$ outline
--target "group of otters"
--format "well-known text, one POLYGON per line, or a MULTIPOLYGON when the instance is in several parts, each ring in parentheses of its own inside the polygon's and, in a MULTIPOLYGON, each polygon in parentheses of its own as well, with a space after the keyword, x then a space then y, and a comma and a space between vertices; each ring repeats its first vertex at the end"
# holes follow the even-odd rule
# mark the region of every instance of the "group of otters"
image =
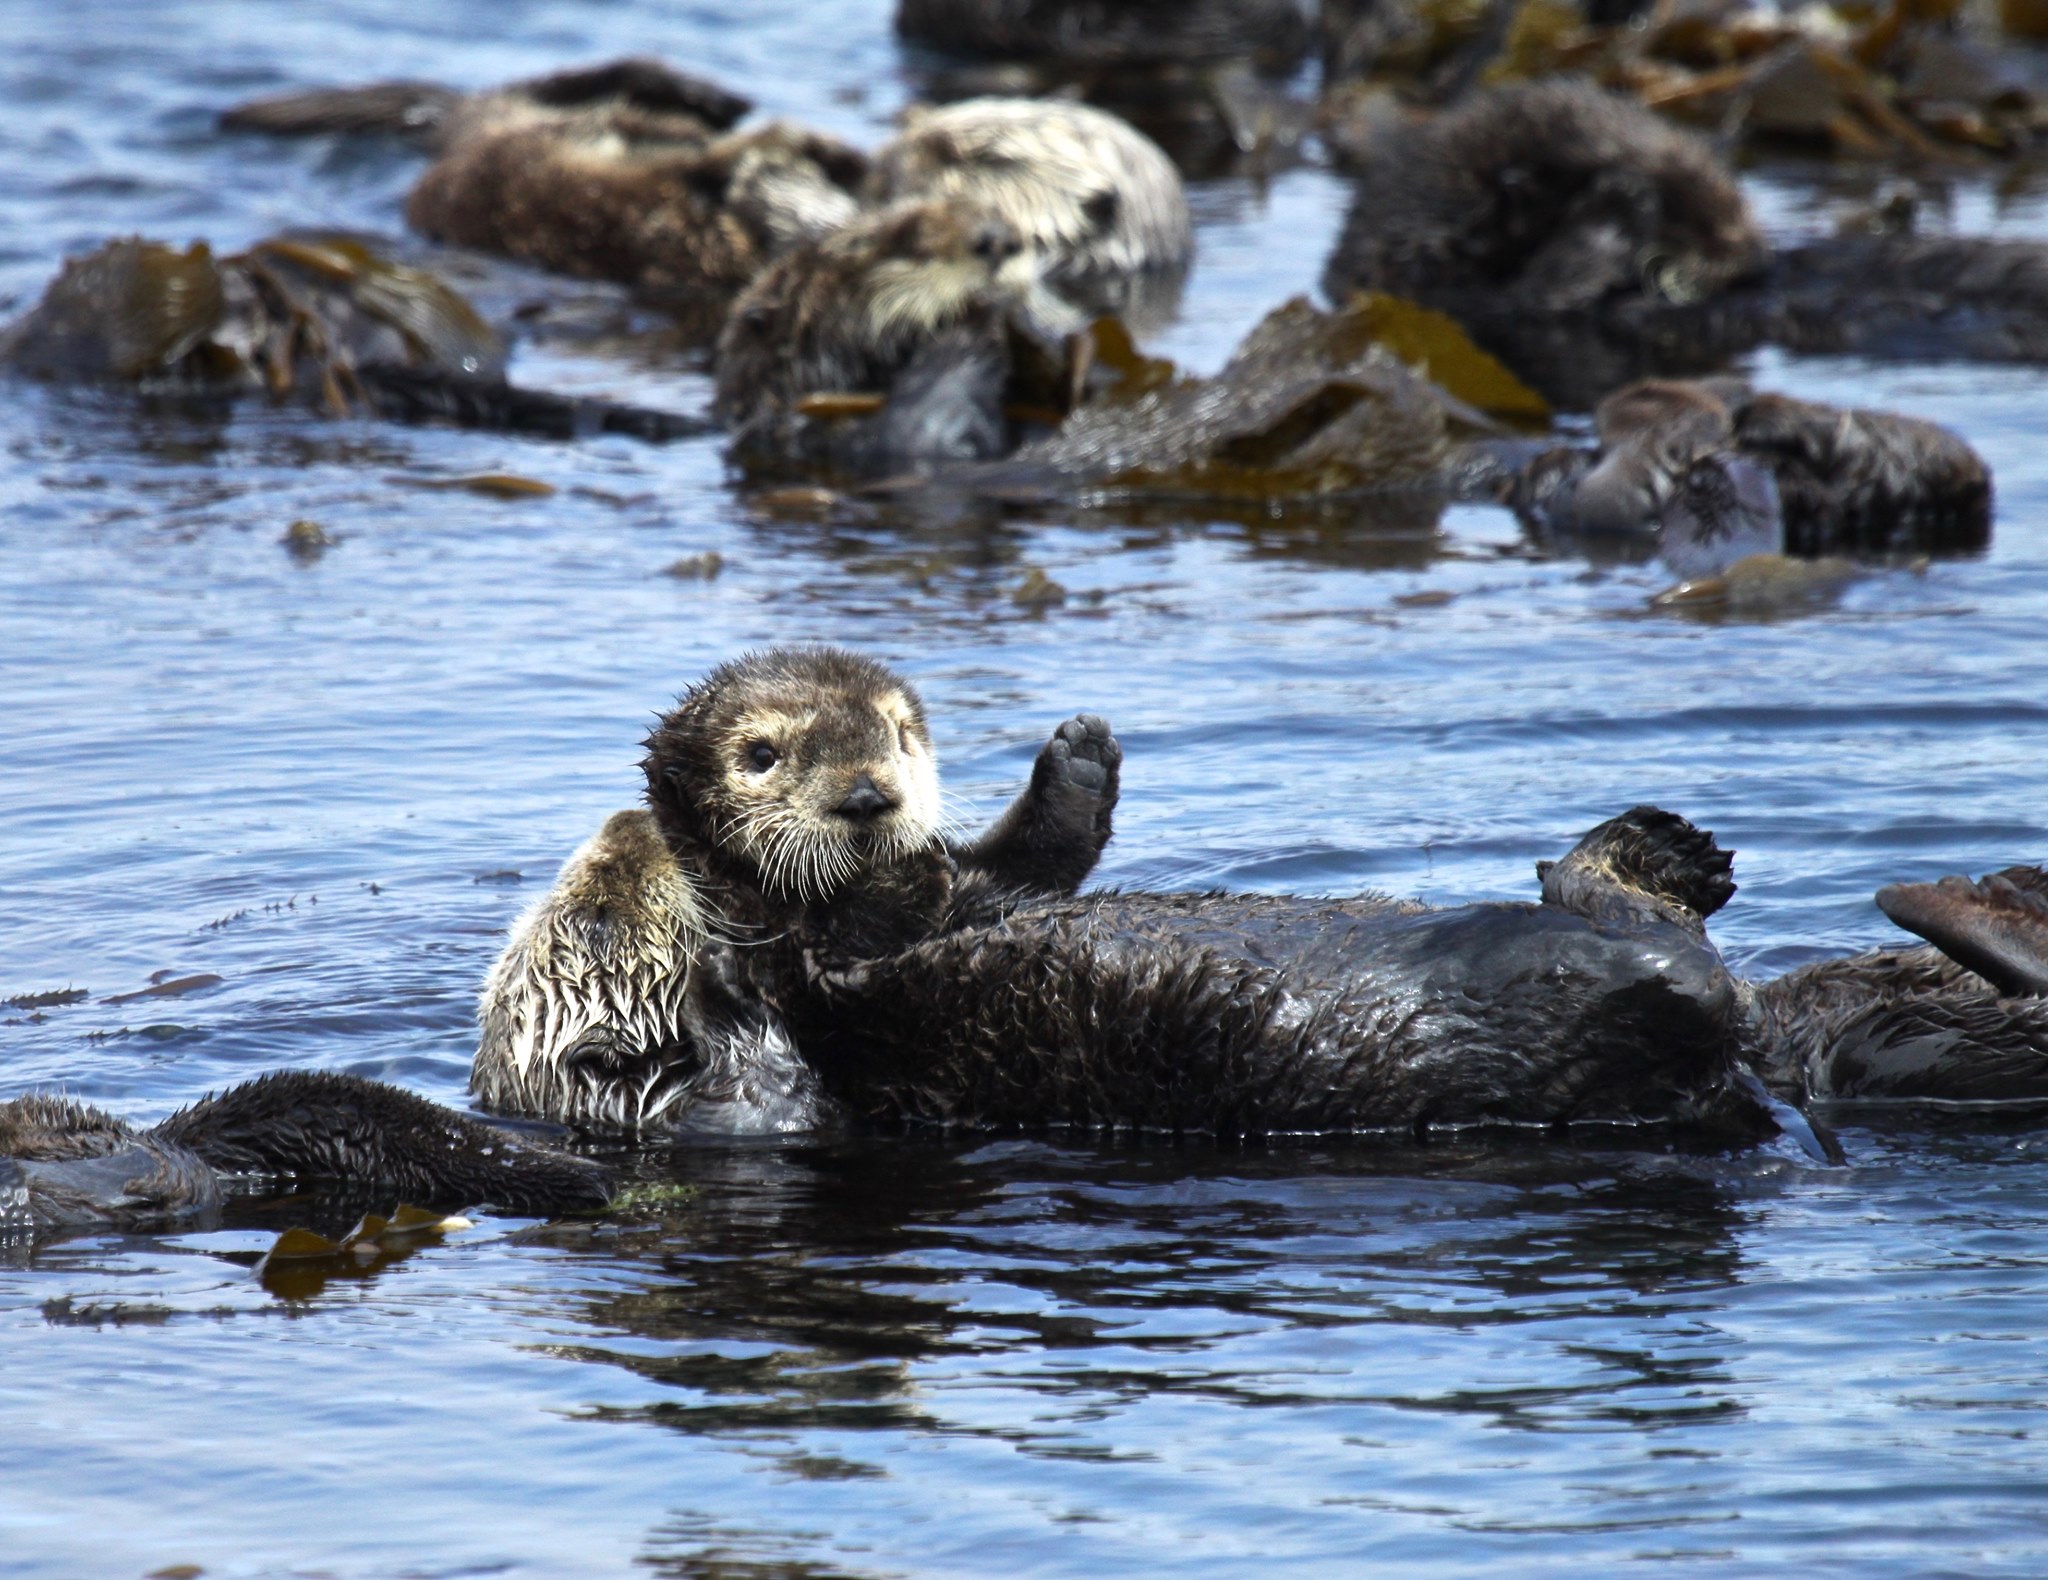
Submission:
MULTIPOLYGON (((977 839, 944 839, 934 747, 918 693, 883 664, 841 649, 773 648, 718 667, 664 716, 645 742, 645 806, 613 814, 514 928, 483 989, 472 1088, 484 1109, 595 1131, 704 1136, 917 1127, 1259 1137, 1371 1132, 1413 1137, 1490 1126, 1580 1132, 1651 1126, 1731 1147, 1786 1133, 1817 1157, 1840 1158, 1837 1143, 1801 1110, 1825 1098, 2048 1099, 2048 868, 1885 888, 1877 903, 1932 946, 1882 948, 1751 983, 1728 972, 1704 926, 1733 893, 1730 854, 1678 815, 1641 805, 1596 826, 1559 860, 1539 862, 1540 899, 1436 908, 1375 895, 1344 899, 1221 893, 1078 892, 1111 834, 1123 753, 1104 719, 1081 713, 1058 726, 1017 800, 977 839)), ((245 1082, 144 1130, 61 1097, 30 1095, 0 1106, 0 1225, 34 1231, 171 1221, 219 1206, 224 1176, 393 1189, 416 1203, 542 1213, 604 1207, 621 1184, 614 1167, 369 1079, 287 1071, 245 1082)))
MULTIPOLYGON (((1185 269, 1193 237, 1179 174, 1158 146, 1112 115, 1078 102, 985 98, 917 112, 873 155, 783 120, 737 129, 746 100, 652 61, 621 61, 474 95, 412 82, 292 94, 229 111, 229 127, 281 133, 399 131, 436 155, 408 198, 407 217, 428 238, 632 287, 711 347, 716 424, 751 468, 898 480, 908 471, 1001 498, 1162 493, 1301 498, 1395 489, 1506 501, 1535 532, 1658 534, 1716 566, 1751 551, 1801 556, 1975 551, 1989 541, 1992 480, 1969 445, 1930 422, 1785 398, 1713 372, 1766 341, 1799 351, 2034 360, 2048 357, 2048 247, 1977 239, 1847 233, 1780 249, 1767 244, 1732 173, 1707 142, 1584 80, 1489 85, 1438 112, 1384 116, 1344 143, 1357 197, 1323 277, 1334 311, 1298 298, 1273 311, 1212 377, 1104 352, 1090 319, 1106 310, 1142 317, 1147 288, 1185 269), (1523 441, 1386 348, 1358 304, 1390 296, 1442 312, 1560 407, 1596 411, 1591 444, 1523 441)), ((277 238, 231 256, 128 239, 69 263, 40 303, 0 335, 0 364, 41 377, 116 380, 174 396, 263 388, 329 405, 569 433, 606 428, 654 437, 704 431, 704 419, 511 386, 498 333, 437 279, 342 237, 277 238)))

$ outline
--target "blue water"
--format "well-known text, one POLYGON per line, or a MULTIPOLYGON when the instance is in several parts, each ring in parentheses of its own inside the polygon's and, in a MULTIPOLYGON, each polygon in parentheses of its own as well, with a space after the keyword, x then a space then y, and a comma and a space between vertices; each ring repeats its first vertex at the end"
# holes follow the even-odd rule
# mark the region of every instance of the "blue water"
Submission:
MULTIPOLYGON (((511 917, 606 812, 635 798, 639 736, 657 708, 718 659, 773 640, 845 641, 899 663, 922 687, 963 810, 997 808, 1052 723, 1083 706, 1112 716, 1130 756, 1106 882, 1473 897, 1529 894, 1532 861, 1640 799, 1677 807, 1738 848, 1742 892, 1714 927, 1732 961, 1759 973, 1894 937, 1868 898, 1880 883, 2046 857, 2048 371, 1764 359, 1758 377, 1795 395, 1904 409, 1958 427, 1996 470, 2000 514, 1989 554, 1861 581, 1834 606, 1749 624, 1651 617, 1657 570, 1533 557, 1503 513, 1460 507, 1428 532, 1359 520, 969 519, 947 512, 775 514, 738 491, 713 442, 550 444, 246 408, 214 420, 10 384, 0 419, 0 996, 82 987, 83 1003, 0 1015, 0 1096, 55 1085, 141 1118, 279 1065, 353 1070, 462 1102, 475 987, 511 917), (505 501, 424 483, 489 470, 549 482, 552 496, 505 501), (109 1003, 157 974, 222 977, 188 996, 109 1003), (277 541, 301 517, 339 540, 305 561, 277 541), (1051 610, 1009 596, 1032 567, 1069 589, 1051 610), (725 559, 711 582, 663 574, 706 549, 725 559)), ((1757 1157, 1076 1147, 1017 1141, 708 1147, 675 1162, 698 1194, 657 1220, 591 1227, 491 1219, 366 1277, 288 1299, 249 1271, 261 1229, 72 1241, 0 1265, 0 1575, 413 1575, 942 1576, 1609 1571, 1633 1560, 1733 1573, 2038 1574, 2048 1568, 2042 1316, 2048 1305, 2048 1172, 2038 1131, 1855 1116, 1846 1171, 1757 1157)), ((393 231, 415 163, 398 150, 267 145, 210 131, 223 101, 288 85, 409 74, 480 85, 619 52, 663 52, 842 135, 875 142, 908 91, 883 0, 675 5, 37 6, 6 0, 0 26, 0 298, 30 302, 64 253, 125 232, 238 245, 287 224, 393 231)), ((1200 262, 1160 351, 1211 367, 1266 308, 1312 286, 1343 209, 1342 183, 1314 167, 1197 190, 1200 262)), ((667 354, 557 340, 520 350, 521 377, 692 410, 708 386, 667 354)), ((2048 209, 1959 178, 1947 213, 1971 229, 2048 236, 2048 209)), ((1757 185, 1773 226, 1809 230, 1852 198, 1775 176, 1757 185)))

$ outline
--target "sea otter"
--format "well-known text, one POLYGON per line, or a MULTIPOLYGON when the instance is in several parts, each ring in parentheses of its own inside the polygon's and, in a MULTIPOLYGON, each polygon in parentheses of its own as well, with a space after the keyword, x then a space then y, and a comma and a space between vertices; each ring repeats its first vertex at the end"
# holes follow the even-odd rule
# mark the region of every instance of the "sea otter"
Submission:
POLYGON ((383 1083, 332 1073, 280 1072, 245 1082, 184 1109, 152 1128, 140 1128, 64 1097, 32 1094, 0 1104, 0 1235, 95 1226, 129 1229, 167 1224, 213 1211, 222 1201, 224 1176, 383 1189, 422 1205, 453 1207, 487 1202, 507 1211, 541 1213, 605 1206, 615 1192, 611 1171, 593 1161, 535 1143, 383 1083))
POLYGON ((1633 378, 1703 373, 1764 342, 1804 352, 2036 361, 2048 355, 2048 249, 2034 243, 1951 237, 1836 235, 1773 250, 1765 241, 1733 173, 1703 139, 1673 127, 1633 101, 1572 78, 1487 86, 1437 116, 1411 117, 1374 105, 1348 140, 1357 184, 1349 216, 1324 271, 1324 288, 1338 301, 1354 290, 1390 291, 1452 314, 1480 343, 1562 406, 1582 409, 1633 378))
POLYGON ((1809 557, 1850 553, 1954 553, 1981 550, 1991 539, 1992 479, 1987 465, 1963 439, 1933 423, 1885 412, 1838 408, 1755 391, 1738 379, 1640 381, 1609 395, 1595 410, 1598 450, 1557 449, 1533 457, 1509 482, 1506 499, 1526 524, 1547 535, 1663 533, 1674 570, 1691 577, 1725 567, 1728 549, 1809 557), (1685 563, 1680 549, 1722 558, 1722 565, 1685 563))
POLYGON ((981 459, 1000 453, 1014 442, 1003 396, 1013 371, 1012 336, 1037 329, 1048 313, 1035 259, 1015 229, 994 212, 960 200, 930 199, 866 214, 829 235, 799 245, 771 266, 735 301, 717 340, 713 416, 729 428, 734 452, 743 462, 824 465, 858 473, 916 461, 981 459))
POLYGON ((502 120, 467 125, 415 185, 405 204, 408 222, 426 237, 509 256, 573 277, 622 281, 708 339, 728 302, 776 256, 798 242, 826 234, 853 217, 865 160, 858 151, 822 134, 782 121, 716 136, 618 110, 540 113, 521 106, 502 120))
POLYGON ((140 238, 116 241, 68 262, 34 309, 0 333, 0 365, 51 381, 121 383, 150 396, 215 400, 256 393, 296 400, 335 414, 361 410, 405 419, 438 418, 465 425, 560 436, 607 430, 660 440, 703 432, 702 419, 586 398, 564 397, 507 383, 503 342, 460 295, 427 272, 393 262, 350 237, 274 237, 238 254, 217 255, 203 242, 179 249, 140 238))
POLYGON ((1192 250, 1191 220, 1179 174, 1157 145, 1117 117, 1082 104, 1024 99, 985 98, 907 112, 898 135, 874 155, 862 192, 865 202, 881 206, 912 198, 955 197, 986 207, 1005 220, 1041 259, 1048 283, 1097 311, 1128 314, 1145 303, 1147 286, 1172 282, 1184 270, 1192 250))
POLYGON ((775 1011, 753 991, 760 956, 848 959, 895 951, 935 929, 990 915, 1022 896, 1071 892, 1091 870, 1112 829, 1122 751, 1102 720, 1085 714, 1063 723, 1038 755, 1029 786, 981 838, 960 844, 943 841, 935 752, 917 692, 882 665, 839 649, 773 649, 717 668, 664 717, 646 743, 647 808, 617 813, 565 866, 553 890, 518 921, 482 992, 472 1088, 490 1109, 615 1126, 678 1126, 713 1131, 790 1131, 816 1126, 830 1107, 775 1011))
POLYGON ((248 100, 221 113, 218 123, 225 129, 289 136, 385 134, 409 137, 438 150, 480 124, 498 124, 523 110, 539 112, 594 109, 632 110, 646 117, 674 116, 679 124, 723 132, 753 109, 750 101, 714 83, 645 57, 628 57, 588 67, 573 68, 472 94, 438 83, 402 80, 353 87, 300 90, 248 100))

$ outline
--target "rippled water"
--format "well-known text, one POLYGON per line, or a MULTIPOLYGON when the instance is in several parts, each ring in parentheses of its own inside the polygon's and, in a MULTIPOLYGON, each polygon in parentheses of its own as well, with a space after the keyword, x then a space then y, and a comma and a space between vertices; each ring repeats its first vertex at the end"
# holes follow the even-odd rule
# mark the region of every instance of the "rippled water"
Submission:
MULTIPOLYGON (((1023 1141, 707 1148, 675 1161, 698 1193, 664 1220, 593 1227, 492 1220, 362 1280, 275 1294, 248 1270, 265 1228, 67 1243, 0 1266, 0 1574, 399 1574, 956 1575, 1583 1570, 1680 1559, 1731 1571, 2039 1574, 2048 1563, 2042 1348, 2048 1182, 2037 1131, 1859 1118, 1847 1170, 1622 1154, 1072 1148, 1023 1141)), ((1526 896, 1532 860, 1638 799, 1681 808, 1741 850, 1742 893, 1715 928, 1732 958, 1760 972, 1891 936, 1867 898, 1878 883, 2048 857, 2040 789, 2048 724, 2046 371, 1763 360, 1761 377, 1795 394, 1905 409, 1956 425, 1996 469, 2000 520, 1988 555, 1861 582, 1835 607, 1762 624, 1649 618, 1655 569, 1529 557, 1504 514, 1457 509, 1431 531, 1366 520, 775 518, 738 498, 713 444, 540 443, 246 409, 212 420, 10 384, 0 426, 0 996, 78 986, 86 1001, 0 1022, 0 1096, 52 1083, 140 1117, 272 1066, 346 1068, 461 1102, 474 987, 510 917, 605 812, 634 798, 638 734, 681 684, 744 646, 794 638, 852 642, 901 664, 922 685, 963 804, 993 810, 1050 724, 1080 706, 1111 713, 1129 750, 1125 810, 1102 877, 1125 884, 1526 896), (505 501, 423 484, 494 469, 554 484, 553 496, 505 501), (224 979, 187 997, 106 1002, 162 972, 224 979), (1034 611, 1009 596, 1031 566, 1068 587, 1065 606, 1034 611), (310 562, 277 543, 303 517, 340 539, 310 562), (707 549, 727 566, 708 583, 662 572, 707 549)), ((661 51, 843 134, 872 141, 908 91, 882 0, 701 5, 36 6, 0 4, 0 297, 31 300, 62 254, 121 232, 239 244, 286 224, 396 230, 407 157, 216 137, 213 109, 285 84, 410 74, 484 84, 614 52, 661 51)), ((1313 283, 1343 205, 1341 183, 1313 168, 1198 190, 1201 260, 1163 351, 1212 366, 1261 311, 1313 283)), ((521 352, 526 378, 693 409, 706 382, 665 355, 552 343, 521 352)), ((2048 235, 2040 200, 1961 182, 1957 224, 2048 235)), ((1857 194, 1780 177, 1758 187, 1774 225, 1808 229, 1857 194)))

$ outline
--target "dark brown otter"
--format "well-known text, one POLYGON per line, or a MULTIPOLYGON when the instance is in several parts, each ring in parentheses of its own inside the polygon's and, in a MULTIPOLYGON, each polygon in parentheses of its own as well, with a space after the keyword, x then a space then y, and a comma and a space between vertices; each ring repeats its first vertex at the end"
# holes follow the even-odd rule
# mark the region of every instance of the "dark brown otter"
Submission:
POLYGON ((731 298, 787 247, 837 228, 857 211, 853 191, 867 168, 861 153, 833 139, 783 121, 719 136, 663 117, 650 124, 636 112, 605 110, 562 114, 525 112, 465 128, 416 184, 405 205, 409 224, 430 238, 509 256, 570 276, 626 282, 709 337, 731 298))
POLYGON ((1011 59, 1051 58, 1068 65, 1137 67, 1249 59, 1266 69, 1283 70, 1300 61, 1309 46, 1309 20, 1295 0, 975 0, 898 0, 895 28, 908 41, 954 54, 1011 59))
POLYGON ((563 397, 508 384, 501 340, 459 294, 425 271, 398 264, 351 238, 316 236, 273 238, 236 255, 217 256, 202 242, 178 249, 142 239, 119 240, 67 263, 35 308, 0 334, 0 365, 52 381, 122 383, 150 396, 214 400, 256 393, 299 401, 336 414, 360 410, 406 419, 438 418, 466 425, 564 436, 610 430, 660 440, 704 431, 699 419, 596 400, 563 397))
POLYGON ((718 132, 733 126, 752 109, 751 102, 719 86, 650 58, 634 57, 553 73, 473 95, 438 83, 390 81, 349 88, 299 90, 246 101, 221 113, 222 128, 291 136, 379 133, 412 137, 436 149, 480 122, 498 121, 519 107, 541 110, 617 109, 677 118, 678 124, 718 132))
POLYGON ((1991 539, 1992 480, 1987 465, 1965 441, 1935 424, 1886 412, 1839 408, 1753 391, 1736 379, 1702 381, 1641 381, 1611 394, 1595 409, 1598 451, 1554 450, 1533 458, 1510 480, 1506 499, 1528 526, 1544 534, 1661 534, 1666 558, 1682 577, 1713 574, 1741 555, 1763 552, 1802 556, 1898 553, 1963 553, 1981 550, 1991 539))
POLYGON ((666 716, 647 741, 648 811, 620 813, 566 865, 553 890, 518 923, 484 990, 472 1086, 489 1107, 606 1125, 668 1125, 720 1131, 805 1129, 821 1122, 828 1103, 759 984, 808 955, 831 961, 893 951, 939 927, 991 914, 1021 895, 1070 892, 1087 874, 1110 835, 1121 752, 1102 720, 1083 715, 1062 725, 1038 756, 1030 786, 980 839, 952 845, 943 840, 935 756, 917 693, 882 665, 837 649, 774 649, 715 669, 666 716))
POLYGON ((1896 923, 1930 940, 1933 947, 1884 949, 1803 967, 1755 987, 1749 1034, 1752 1061, 1774 1088, 1795 1100, 1874 1099, 1974 1103, 2048 1100, 2048 868, 2013 867, 1973 883, 1960 877, 1880 889, 1876 902, 1896 923))
POLYGON ((1323 275, 1333 299, 1355 290, 1391 291, 1452 314, 1487 348, 1560 405, 1583 409, 1629 379, 1707 372, 1767 341, 1796 351, 1893 357, 2039 360, 2048 354, 2048 249, 2034 243, 1904 235, 1824 237, 1775 252, 1766 245, 1732 172, 1702 139, 1675 129, 1632 100, 1566 79, 1488 86, 1436 117, 1409 118, 1376 104, 1349 136, 1358 184, 1351 211, 1323 275))
POLYGON ((611 1173, 598 1163, 526 1140, 388 1085, 351 1076, 312 1072, 280 1072, 241 1083, 146 1130, 62 1097, 31 1095, 0 1104, 0 1234, 96 1226, 135 1228, 199 1216, 219 1207, 224 1175, 278 1182, 328 1183, 389 1191, 421 1205, 455 1207, 486 1202, 508 1211, 541 1213, 605 1206, 615 1190, 611 1173))
POLYGON ((1485 904, 1438 910, 1392 899, 1123 893, 1015 905, 998 924, 952 929, 893 956, 820 969, 782 995, 793 1035, 844 1108, 870 1123, 918 1122, 988 1128, 1063 1126, 1237 1135, 1576 1123, 1679 1124, 1744 1138, 1772 1132, 1769 1109, 1737 1060, 1739 992, 1706 938, 1697 908, 1726 890, 1726 855, 1680 818, 1644 807, 1597 827, 1547 879, 1542 904, 1485 904))

